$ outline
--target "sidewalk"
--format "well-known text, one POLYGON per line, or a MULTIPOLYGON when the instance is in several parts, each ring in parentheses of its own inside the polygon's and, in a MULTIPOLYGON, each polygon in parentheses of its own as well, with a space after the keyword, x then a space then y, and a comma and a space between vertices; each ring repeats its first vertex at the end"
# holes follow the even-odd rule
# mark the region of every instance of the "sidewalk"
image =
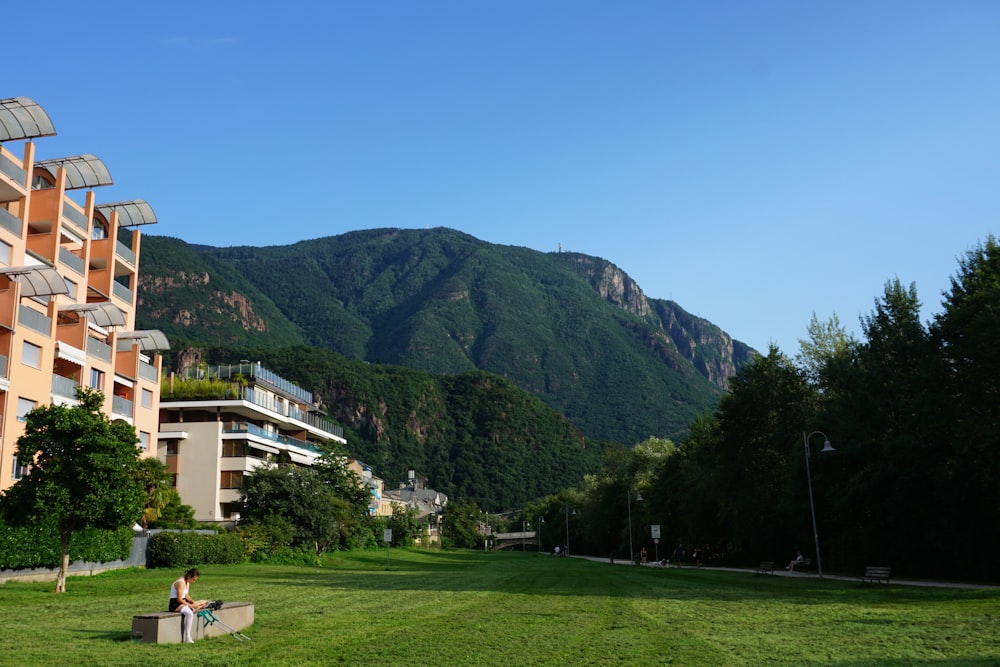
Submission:
MULTIPOLYGON (((943 582, 935 581, 891 578, 891 585, 898 585, 966 589, 987 589, 996 588, 1000 586, 959 582, 943 582)), ((645 567, 654 567, 660 569, 678 569, 682 570, 695 569, 736 572, 755 573, 754 568, 719 567, 715 566, 703 566, 697 569, 694 565, 677 568, 670 566, 665 567, 649 564, 645 567)), ((819 579, 818 573, 810 571, 797 571, 775 570, 773 575, 759 575, 763 576, 771 576, 819 579)), ((823 578, 834 580, 859 582, 859 576, 852 576, 824 573, 823 578)), ((572 558, 577 558, 604 563, 609 563, 611 559, 589 556, 571 555, 572 558)), ((630 565, 628 559, 615 559, 613 565, 630 565)))

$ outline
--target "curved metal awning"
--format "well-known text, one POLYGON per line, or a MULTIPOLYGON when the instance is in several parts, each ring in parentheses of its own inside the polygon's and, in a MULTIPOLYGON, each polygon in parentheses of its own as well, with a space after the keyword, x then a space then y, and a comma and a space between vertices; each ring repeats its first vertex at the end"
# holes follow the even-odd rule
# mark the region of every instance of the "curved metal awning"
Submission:
POLYGON ((55 178, 60 167, 64 168, 66 172, 66 186, 68 190, 112 185, 113 181, 109 171, 101 159, 90 153, 76 156, 52 159, 35 162, 35 167, 45 169, 55 178))
POLYGON ((140 348, 143 352, 164 350, 169 350, 170 346, 166 337, 160 330, 139 330, 141 331, 124 332, 119 334, 118 341, 133 341, 138 342, 140 348))
POLYGON ((54 268, 43 266, 22 266, 0 269, 0 275, 6 275, 20 284, 20 297, 31 297, 64 294, 69 294, 69 289, 64 279, 54 268))
POLYGON ((127 322, 125 314, 121 309, 111 303, 105 302, 91 303, 74 304, 60 308, 60 312, 73 312, 86 314, 91 322, 101 327, 120 326, 125 326, 127 322))
POLYGON ((55 128, 45 111, 32 99, 24 97, 0 99, 0 141, 27 139, 45 136, 52 136, 56 134, 55 128))
POLYGON ((99 205, 95 207, 106 219, 110 219, 112 209, 118 212, 119 219, 119 227, 126 227, 137 226, 157 223, 156 217, 151 206, 143 199, 132 200, 99 205))

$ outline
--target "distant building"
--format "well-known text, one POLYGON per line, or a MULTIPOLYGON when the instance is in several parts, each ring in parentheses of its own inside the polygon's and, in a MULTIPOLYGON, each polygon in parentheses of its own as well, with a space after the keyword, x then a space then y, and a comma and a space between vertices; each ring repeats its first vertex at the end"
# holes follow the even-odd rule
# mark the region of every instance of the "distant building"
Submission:
POLYGON ((233 522, 239 519, 238 503, 244 476, 261 466, 281 461, 311 467, 321 454, 320 446, 333 443, 346 444, 342 427, 326 419, 312 393, 262 367, 259 363, 242 362, 228 365, 190 367, 181 375, 172 375, 164 384, 164 394, 160 404, 160 426, 158 436, 158 456, 167 466, 182 501, 194 508, 196 520, 203 522, 233 522))
POLYGON ((388 503, 403 505, 417 510, 417 519, 432 521, 441 514, 448 501, 447 494, 426 487, 427 479, 412 477, 408 484, 400 484, 398 489, 384 492, 383 497, 388 503))
POLYGON ((157 223, 152 208, 143 199, 99 204, 94 189, 113 184, 104 162, 90 154, 37 161, 34 139, 54 135, 56 130, 45 111, 30 98, 0 99, 0 236, 0 489, 8 488, 26 472, 15 460, 16 440, 23 434, 25 415, 35 407, 47 404, 76 404, 76 388, 81 385, 99 390, 106 396, 103 411, 111 420, 124 420, 136 429, 140 448, 148 455, 155 454, 161 361, 156 352, 169 348, 165 338, 159 331, 135 331, 136 290, 139 274, 140 226, 157 223))

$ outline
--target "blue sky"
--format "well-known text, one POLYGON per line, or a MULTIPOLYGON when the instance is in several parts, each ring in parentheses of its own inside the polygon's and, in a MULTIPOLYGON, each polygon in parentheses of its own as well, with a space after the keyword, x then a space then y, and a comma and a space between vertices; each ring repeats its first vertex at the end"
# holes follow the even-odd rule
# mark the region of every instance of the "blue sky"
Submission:
POLYGON ((818 2, 520 1, 176 2, 20 3, 4 9, 8 54, 0 97, 31 96, 50 114, 59 135, 37 140, 39 159, 94 152, 108 165, 116 183, 98 193, 100 202, 142 197, 152 203, 160 223, 145 231, 209 245, 280 245, 361 229, 451 227, 490 242, 550 252, 562 248, 607 258, 630 274, 650 297, 671 299, 763 352, 771 342, 793 355, 813 313, 824 321, 834 314, 854 333, 890 278, 916 284, 928 319, 937 312, 960 256, 997 230, 1000 202, 1000 2, 993 0, 818 2))

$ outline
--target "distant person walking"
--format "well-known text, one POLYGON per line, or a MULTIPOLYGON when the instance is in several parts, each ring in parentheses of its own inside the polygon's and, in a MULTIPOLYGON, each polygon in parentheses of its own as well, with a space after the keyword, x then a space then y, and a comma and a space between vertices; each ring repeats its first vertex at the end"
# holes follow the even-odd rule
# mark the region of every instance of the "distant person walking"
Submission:
POLYGON ((642 547, 640 553, 641 564, 646 566, 647 560, 647 551, 645 547, 642 547))
POLYGON ((672 558, 677 567, 680 568, 682 567, 682 563, 685 553, 683 546, 680 542, 674 550, 672 558))

